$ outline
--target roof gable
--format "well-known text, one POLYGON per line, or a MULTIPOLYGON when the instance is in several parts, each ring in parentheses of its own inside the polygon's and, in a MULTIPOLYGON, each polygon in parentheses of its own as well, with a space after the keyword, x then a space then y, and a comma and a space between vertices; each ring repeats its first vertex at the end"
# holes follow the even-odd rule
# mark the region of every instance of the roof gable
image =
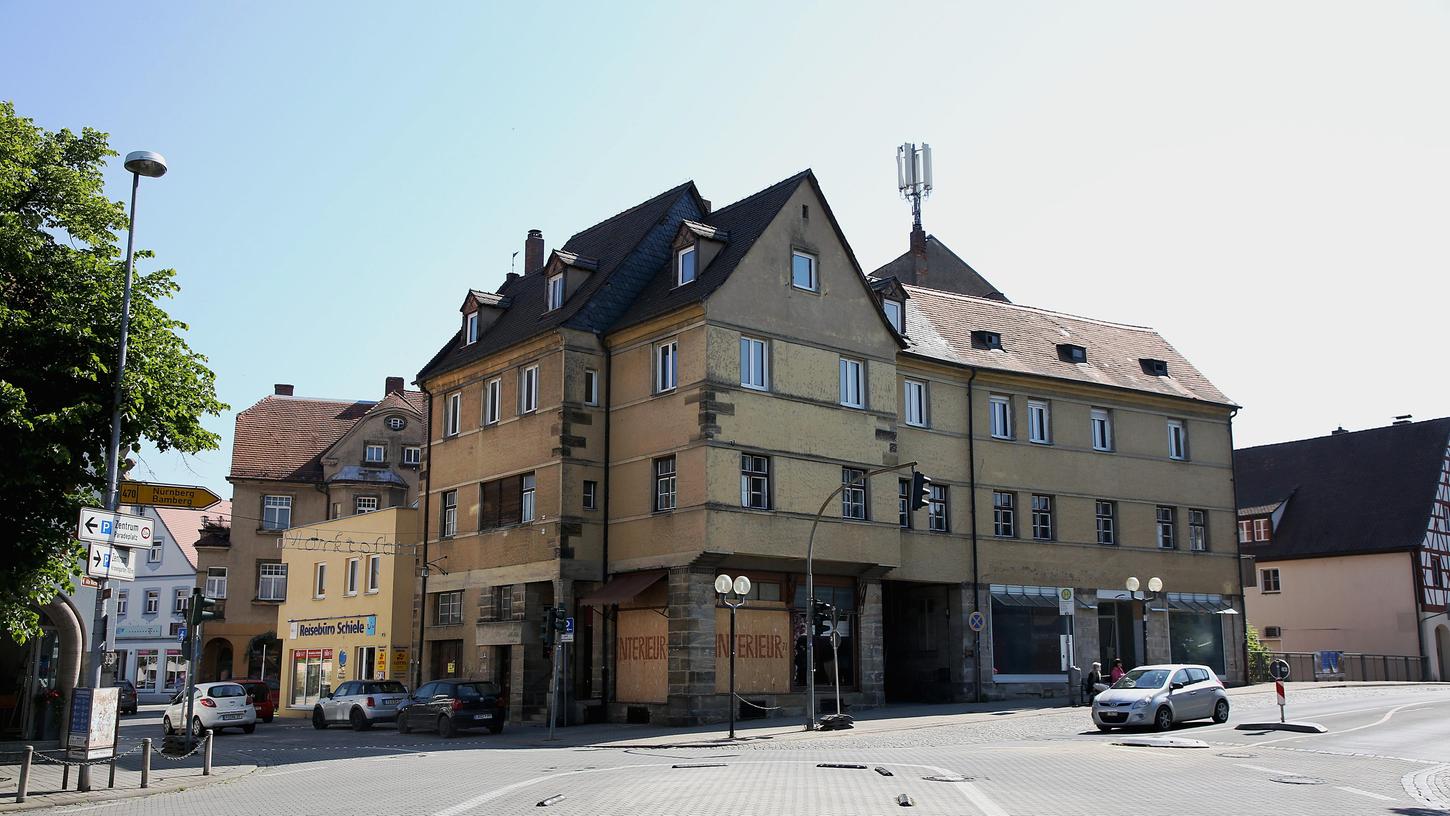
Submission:
POLYGON ((872 278, 896 277, 904 282, 923 287, 1010 302, 1004 294, 934 235, 926 235, 924 245, 926 277, 917 281, 916 270, 916 259, 911 249, 871 273, 872 278))

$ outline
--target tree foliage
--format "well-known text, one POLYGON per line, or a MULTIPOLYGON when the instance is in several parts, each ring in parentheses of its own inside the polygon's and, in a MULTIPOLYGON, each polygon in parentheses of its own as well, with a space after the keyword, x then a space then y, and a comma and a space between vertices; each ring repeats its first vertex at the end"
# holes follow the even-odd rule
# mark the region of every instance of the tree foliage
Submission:
MULTIPOLYGON (((128 225, 124 203, 105 198, 102 175, 111 151, 106 134, 92 129, 50 132, 17 115, 11 102, 0 102, 0 450, 6 457, 0 475, 0 625, 21 638, 37 632, 37 606, 67 588, 80 569, 80 549, 73 536, 80 506, 97 503, 104 489, 124 275, 124 253, 117 236, 128 225)), ((228 408, 217 399, 214 374, 180 335, 188 327, 170 317, 158 304, 178 291, 173 269, 135 274, 122 414, 122 449, 138 450, 143 438, 162 450, 194 452, 215 448, 219 437, 202 426, 201 419, 228 408)))

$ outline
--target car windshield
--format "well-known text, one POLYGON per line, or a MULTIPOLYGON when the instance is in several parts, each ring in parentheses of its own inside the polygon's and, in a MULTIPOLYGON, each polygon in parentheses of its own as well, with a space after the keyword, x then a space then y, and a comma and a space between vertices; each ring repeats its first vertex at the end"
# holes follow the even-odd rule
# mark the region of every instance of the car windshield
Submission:
POLYGON ((1154 688, 1161 688, 1168 679, 1169 671, 1164 669, 1134 669, 1122 677, 1112 688, 1117 689, 1154 688))
POLYGON ((475 683, 458 684, 457 689, 457 695, 460 699, 467 700, 472 700, 479 699, 485 696, 497 696, 498 692, 497 686, 492 683, 486 683, 481 682, 475 683))
POLYGON ((225 698, 246 696, 246 692, 242 686, 234 684, 213 686, 208 692, 208 696, 215 698, 225 698))
POLYGON ((366 684, 366 693, 373 694, 407 694, 406 688, 401 682, 395 681, 388 681, 386 682, 375 682, 366 684))

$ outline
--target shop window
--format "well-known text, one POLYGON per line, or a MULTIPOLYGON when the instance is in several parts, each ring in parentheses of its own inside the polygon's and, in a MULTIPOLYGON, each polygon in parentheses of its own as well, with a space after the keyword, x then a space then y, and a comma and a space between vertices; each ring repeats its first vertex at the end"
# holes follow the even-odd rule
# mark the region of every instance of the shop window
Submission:
POLYGON ((1169 615, 1169 636, 1172 662, 1206 665, 1221 675, 1226 673, 1226 667, 1222 620, 1222 615, 1210 613, 1186 612, 1174 610, 1169 615))
POLYGON ((994 591, 991 606, 992 653, 994 671, 999 675, 1058 675, 1062 673, 1060 635, 1066 633, 1064 618, 1059 613, 1055 596, 1000 594, 994 591))
MULTIPOLYGON (((856 685, 855 670, 857 640, 855 636, 857 621, 856 589, 854 584, 836 585, 816 584, 815 589, 816 600, 834 605, 837 611, 836 631, 840 634, 838 653, 839 657, 840 682, 843 689, 856 685)), ((792 631, 798 633, 795 637, 792 668, 792 682, 797 688, 806 684, 805 644, 808 616, 804 581, 798 581, 795 586, 794 601, 792 611, 792 631)), ((819 692, 834 683, 832 652, 829 635, 831 624, 827 622, 827 636, 818 638, 815 644, 815 681, 819 692)))

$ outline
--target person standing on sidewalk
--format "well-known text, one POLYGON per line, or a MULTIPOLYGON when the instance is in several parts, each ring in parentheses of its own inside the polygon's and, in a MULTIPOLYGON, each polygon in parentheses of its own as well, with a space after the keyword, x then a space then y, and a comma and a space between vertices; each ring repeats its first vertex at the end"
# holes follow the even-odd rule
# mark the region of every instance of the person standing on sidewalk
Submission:
POLYGON ((1110 675, 1112 684, 1116 684, 1118 680, 1122 678, 1126 673, 1120 658, 1114 658, 1112 662, 1110 675))
POLYGON ((1093 662, 1090 672, 1085 677, 1083 683, 1083 688, 1084 694, 1090 704, 1097 694, 1108 689, 1108 687, 1103 681, 1100 662, 1093 662))

